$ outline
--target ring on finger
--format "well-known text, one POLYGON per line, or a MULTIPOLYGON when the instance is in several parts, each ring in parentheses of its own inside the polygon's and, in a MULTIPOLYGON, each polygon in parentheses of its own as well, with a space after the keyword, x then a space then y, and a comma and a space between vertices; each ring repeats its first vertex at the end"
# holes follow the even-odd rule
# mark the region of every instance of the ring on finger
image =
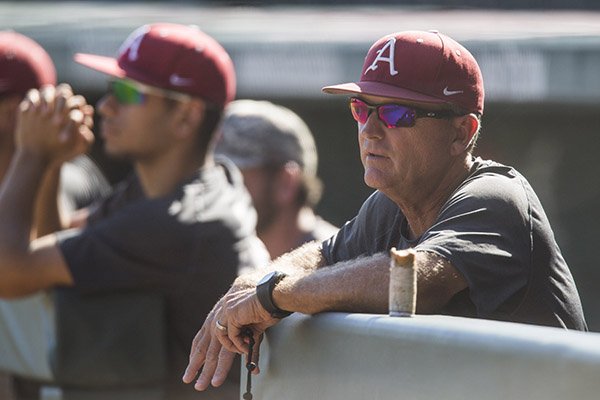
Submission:
POLYGON ((217 329, 222 332, 227 333, 227 326, 222 325, 218 320, 215 320, 215 324, 217 329))

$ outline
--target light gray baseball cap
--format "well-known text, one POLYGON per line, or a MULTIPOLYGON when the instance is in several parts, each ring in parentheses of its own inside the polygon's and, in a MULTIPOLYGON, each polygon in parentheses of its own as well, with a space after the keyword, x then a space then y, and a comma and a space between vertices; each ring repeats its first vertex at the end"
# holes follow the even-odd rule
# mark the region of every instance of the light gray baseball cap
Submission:
POLYGON ((290 161, 296 162, 307 176, 316 176, 318 160, 315 141, 308 127, 299 116, 287 108, 266 101, 244 100, 237 100, 232 102, 226 107, 219 131, 221 136, 216 146, 215 153, 231 159, 240 169, 263 166, 275 165, 282 165, 290 161))

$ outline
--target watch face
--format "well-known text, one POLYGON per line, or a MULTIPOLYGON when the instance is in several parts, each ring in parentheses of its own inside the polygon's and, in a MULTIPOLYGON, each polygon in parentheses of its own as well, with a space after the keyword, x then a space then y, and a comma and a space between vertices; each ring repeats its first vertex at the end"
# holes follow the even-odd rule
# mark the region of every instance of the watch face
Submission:
POLYGON ((275 275, 276 271, 272 271, 266 275, 258 282, 257 286, 260 285, 261 285, 267 282, 275 275))

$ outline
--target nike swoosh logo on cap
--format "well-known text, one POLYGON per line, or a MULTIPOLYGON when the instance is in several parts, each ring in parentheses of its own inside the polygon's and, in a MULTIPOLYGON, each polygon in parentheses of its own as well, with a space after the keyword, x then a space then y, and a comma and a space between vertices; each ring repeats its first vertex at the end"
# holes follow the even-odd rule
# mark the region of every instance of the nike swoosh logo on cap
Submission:
POLYGON ((455 90, 453 91, 449 90, 447 86, 443 89, 443 93, 445 96, 449 96, 463 93, 465 91, 461 90, 455 90))
POLYGON ((184 78, 180 76, 177 74, 172 74, 169 79, 169 81, 172 85, 177 86, 188 86, 194 83, 194 80, 191 78, 184 78))

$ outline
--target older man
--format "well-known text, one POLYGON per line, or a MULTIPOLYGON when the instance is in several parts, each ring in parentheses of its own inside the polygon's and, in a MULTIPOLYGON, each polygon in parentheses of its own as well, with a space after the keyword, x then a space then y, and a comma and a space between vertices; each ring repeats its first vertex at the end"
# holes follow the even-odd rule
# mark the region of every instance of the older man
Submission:
POLYGON ((479 131, 484 105, 483 79, 477 63, 468 50, 452 39, 437 32, 408 31, 388 35, 375 42, 367 54, 359 81, 323 88, 326 93, 351 95, 350 108, 358 128, 358 139, 365 183, 377 190, 363 205, 355 218, 344 226, 336 236, 322 243, 303 247, 272 264, 268 273, 249 275, 238 279, 228 293, 214 308, 194 341, 184 381, 191 383, 203 363, 204 368, 195 386, 199 391, 223 381, 232 352, 248 353, 249 347, 243 331, 249 327, 257 340, 264 330, 291 312, 314 313, 329 310, 380 313, 388 312, 389 248, 414 248, 418 277, 417 312, 488 318, 585 330, 586 325, 576 287, 539 200, 526 179, 511 167, 473 157, 472 152, 479 131))

